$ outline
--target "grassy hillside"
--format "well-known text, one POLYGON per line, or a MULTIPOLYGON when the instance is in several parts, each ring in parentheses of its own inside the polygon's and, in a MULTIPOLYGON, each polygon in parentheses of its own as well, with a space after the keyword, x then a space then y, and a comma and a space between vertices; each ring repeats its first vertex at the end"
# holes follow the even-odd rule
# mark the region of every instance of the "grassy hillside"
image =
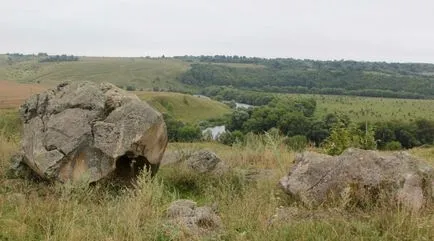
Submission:
POLYGON ((0 80, 12 80, 20 82, 30 82, 54 85, 62 81, 69 80, 86 80, 98 82, 110 82, 120 86, 133 86, 138 89, 142 88, 151 89, 155 87, 162 89, 173 89, 178 90, 187 89, 176 78, 188 69, 189 64, 180 60, 164 58, 155 59, 141 58, 116 58, 94 57, 81 57, 79 61, 52 63, 39 63, 37 58, 31 58, 21 61, 16 61, 9 65, 6 59, 6 55, 0 55, 0 80))
POLYGON ((145 91, 141 92, 135 92, 138 96, 160 111, 172 114, 175 118, 185 122, 194 123, 203 120, 221 117, 225 114, 230 113, 231 109, 225 104, 206 98, 202 98, 190 95, 177 93, 165 92, 148 92, 145 91))
POLYGON ((290 96, 305 97, 313 97, 317 102, 317 110, 315 114, 316 117, 320 118, 329 113, 334 113, 339 112, 347 114, 353 121, 384 121, 393 120, 412 121, 421 118, 434 120, 434 100, 397 99, 387 98, 362 97, 350 96, 311 95, 294 95, 296 94, 290 96))

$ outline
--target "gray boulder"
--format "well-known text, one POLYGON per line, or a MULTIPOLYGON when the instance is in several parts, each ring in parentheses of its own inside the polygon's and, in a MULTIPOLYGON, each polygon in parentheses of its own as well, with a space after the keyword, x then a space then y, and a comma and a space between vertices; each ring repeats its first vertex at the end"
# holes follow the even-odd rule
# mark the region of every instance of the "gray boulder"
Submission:
POLYGON ((159 165, 167 144, 167 131, 162 115, 136 96, 120 89, 109 83, 99 83, 85 82, 64 83, 43 93, 32 96, 20 107, 20 114, 24 126, 22 144, 23 162, 42 178, 62 181, 75 180, 86 178, 93 182, 112 174, 124 177, 130 177, 134 176, 146 167, 154 173, 158 170, 159 165))
POLYGON ((193 170, 199 173, 203 173, 212 172, 221 168, 223 164, 223 163, 219 157, 213 152, 206 150, 201 150, 192 154, 186 161, 186 165, 193 170))
POLYGON ((350 148, 339 156, 331 156, 310 152, 305 152, 296 156, 294 165, 288 175, 280 179, 280 185, 285 192, 300 200, 308 206, 314 206, 325 202, 339 200, 348 203, 358 203, 368 201, 377 201, 383 198, 394 202, 396 201, 413 210, 419 210, 427 203, 434 199, 434 171, 432 167, 405 152, 395 153, 383 153, 350 148))
POLYGON ((189 235, 196 236, 207 235, 211 233, 215 232, 222 228, 222 224, 221 219, 211 207, 206 206, 198 207, 196 202, 189 200, 181 200, 183 199, 172 202, 166 212, 166 216, 169 225, 178 227, 184 230, 189 235))

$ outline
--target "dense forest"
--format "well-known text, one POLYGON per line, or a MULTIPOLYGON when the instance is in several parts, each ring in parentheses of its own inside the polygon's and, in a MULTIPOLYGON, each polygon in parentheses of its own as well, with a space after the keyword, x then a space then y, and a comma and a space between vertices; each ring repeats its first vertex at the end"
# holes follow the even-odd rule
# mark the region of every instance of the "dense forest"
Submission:
POLYGON ((269 92, 292 93, 306 93, 381 97, 400 98, 434 98, 434 64, 415 64, 347 61, 322 61, 287 59, 272 59, 250 58, 234 56, 203 56, 197 57, 185 56, 176 58, 192 62, 191 68, 180 77, 180 81, 185 84, 202 87, 215 86, 229 86, 244 89, 269 92), (252 64, 256 66, 230 65, 231 63, 246 64, 252 64), (212 64, 214 63, 225 63, 223 64, 212 64))

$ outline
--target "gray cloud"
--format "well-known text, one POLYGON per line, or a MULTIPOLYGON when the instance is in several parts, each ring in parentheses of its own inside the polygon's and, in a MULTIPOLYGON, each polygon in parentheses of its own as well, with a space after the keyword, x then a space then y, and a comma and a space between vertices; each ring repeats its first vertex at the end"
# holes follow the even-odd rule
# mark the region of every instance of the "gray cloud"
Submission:
POLYGON ((434 62, 434 2, 427 0, 363 0, 307 0, 301 1, 265 0, 144 0, 77 0, 73 1, 55 0, 23 0, 7 1, 1 0, 2 17, 0 19, 0 52, 37 52, 42 51, 54 54, 63 53, 82 55, 114 56, 177 55, 223 54, 268 57, 286 57, 324 59, 344 59, 413 62, 434 62))

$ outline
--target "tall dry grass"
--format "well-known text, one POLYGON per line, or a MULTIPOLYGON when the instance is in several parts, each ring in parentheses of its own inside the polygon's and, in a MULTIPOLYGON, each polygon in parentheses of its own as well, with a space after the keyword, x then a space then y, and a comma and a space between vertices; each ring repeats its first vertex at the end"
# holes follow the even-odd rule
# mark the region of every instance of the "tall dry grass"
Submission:
POLYGON ((144 174, 139 180, 136 189, 123 187, 112 183, 100 183, 90 187, 87 183, 65 184, 41 183, 11 178, 6 172, 10 156, 18 149, 18 142, 0 135, 0 240, 126 240, 297 240, 434 240, 434 208, 430 207, 417 215, 398 209, 392 209, 379 206, 366 210, 335 207, 325 207, 314 209, 308 209, 289 199, 277 186, 278 179, 287 172, 293 160, 293 153, 283 144, 283 140, 278 136, 271 133, 263 136, 250 136, 246 143, 228 147, 213 143, 187 143, 170 144, 169 149, 190 152, 204 148, 212 149, 227 162, 231 170, 225 174, 205 175, 194 173, 180 164, 164 166, 153 180, 144 174), (191 236, 179 228, 167 225, 164 213, 169 204, 179 198, 188 198, 196 201, 201 205, 213 205, 222 219, 224 227, 222 232, 208 236, 191 236), (250 179, 246 170, 259 170, 258 176, 250 179))

